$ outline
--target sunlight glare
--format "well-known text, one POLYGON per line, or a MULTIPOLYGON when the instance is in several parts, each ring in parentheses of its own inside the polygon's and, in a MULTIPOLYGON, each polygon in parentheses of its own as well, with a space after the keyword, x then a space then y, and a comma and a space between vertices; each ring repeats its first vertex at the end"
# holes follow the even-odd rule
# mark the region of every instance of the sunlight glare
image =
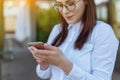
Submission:
POLYGON ((49 3, 44 2, 40 2, 36 4, 41 8, 46 9, 50 9, 50 7, 49 3))

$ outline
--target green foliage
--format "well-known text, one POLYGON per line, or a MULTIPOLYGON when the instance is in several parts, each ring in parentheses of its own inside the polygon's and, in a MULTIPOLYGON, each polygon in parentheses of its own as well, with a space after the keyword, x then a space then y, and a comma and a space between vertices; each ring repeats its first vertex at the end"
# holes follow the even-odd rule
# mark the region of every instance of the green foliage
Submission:
MULTIPOLYGON (((0 52, 3 50, 4 40, 4 24, 3 11, 3 0, 0 0, 0 52)), ((2 78, 2 70, 1 61, 2 57, 1 52, 0 54, 0 80, 2 80, 1 76, 2 78)))
POLYGON ((108 22, 112 27, 116 35, 116 36, 120 41, 120 33, 117 20, 117 15, 116 11, 115 0, 109 0, 108 5, 108 22))
POLYGON ((107 23, 107 19, 103 18, 98 19, 107 23))
POLYGON ((53 27, 57 22, 58 18, 57 17, 58 15, 57 14, 52 7, 49 9, 43 9, 37 6, 37 15, 36 13, 37 17, 37 41, 41 41, 46 42, 48 38, 50 32, 53 27))
POLYGON ((0 51, 4 50, 3 49, 3 47, 4 43, 3 45, 4 41, 4 24, 3 11, 3 0, 0 0, 0 51))

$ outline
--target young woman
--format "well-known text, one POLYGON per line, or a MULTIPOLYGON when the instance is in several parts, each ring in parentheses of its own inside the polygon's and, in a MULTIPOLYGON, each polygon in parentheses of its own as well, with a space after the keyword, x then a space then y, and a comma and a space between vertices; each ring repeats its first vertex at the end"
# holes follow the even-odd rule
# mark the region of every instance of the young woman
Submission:
POLYGON ((31 52, 36 60, 38 64, 36 70, 38 76, 43 79, 58 80, 111 80, 111 78, 114 67, 117 51, 119 42, 115 36, 111 26, 101 21, 97 21, 94 0, 56 0, 56 2, 54 6, 57 11, 59 12, 59 16, 60 20, 59 24, 54 27, 49 37, 48 42, 44 44, 44 49, 36 49, 36 48, 32 46, 28 48, 31 52))

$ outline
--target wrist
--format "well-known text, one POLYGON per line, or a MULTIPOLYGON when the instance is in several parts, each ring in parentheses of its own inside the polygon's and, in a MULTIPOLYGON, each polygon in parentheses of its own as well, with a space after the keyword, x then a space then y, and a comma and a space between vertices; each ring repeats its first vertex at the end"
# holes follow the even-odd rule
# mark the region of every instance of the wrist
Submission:
POLYGON ((42 70, 44 70, 48 69, 49 65, 41 65, 40 68, 42 70))
POLYGON ((69 74, 73 67, 72 61, 71 63, 70 61, 66 59, 65 58, 59 66, 66 74, 69 74))

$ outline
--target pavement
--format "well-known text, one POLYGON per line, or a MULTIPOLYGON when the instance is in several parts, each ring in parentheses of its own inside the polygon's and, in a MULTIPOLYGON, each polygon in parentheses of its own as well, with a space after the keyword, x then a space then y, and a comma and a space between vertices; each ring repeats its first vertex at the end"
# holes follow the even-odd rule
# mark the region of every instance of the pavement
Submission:
MULTIPOLYGON (((36 74, 35 70, 36 68, 36 64, 37 64, 32 55, 28 50, 25 42, 23 46, 22 44, 24 43, 21 44, 15 41, 13 41, 12 44, 12 49, 10 52, 9 49, 5 50, 4 55, 4 59, 2 61, 2 80, 40 80, 36 74)), ((111 80, 120 80, 120 68, 116 68, 114 71, 113 75, 113 79, 111 80)), ((6 42, 6 47, 8 47, 8 45, 6 42)))
MULTIPOLYGON (((35 70, 36 68, 37 63, 36 62, 33 58, 32 54, 29 52, 26 46, 18 44, 19 43, 14 42, 12 47, 12 50, 10 51, 6 51, 10 49, 5 50, 3 54, 4 54, 4 59, 2 61, 2 80, 40 80, 36 74, 35 70)), ((8 44, 5 45, 8 47, 8 44)))

